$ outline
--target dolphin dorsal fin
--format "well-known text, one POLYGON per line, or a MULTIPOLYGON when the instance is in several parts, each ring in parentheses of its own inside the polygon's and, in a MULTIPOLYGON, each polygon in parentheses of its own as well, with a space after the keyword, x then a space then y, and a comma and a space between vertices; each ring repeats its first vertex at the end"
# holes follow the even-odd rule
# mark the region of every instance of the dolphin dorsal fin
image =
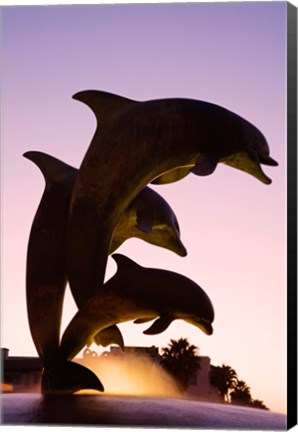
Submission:
POLYGON ((22 155, 36 164, 41 171, 45 179, 46 185, 48 188, 52 184, 58 181, 65 176, 72 173, 73 174, 77 172, 75 168, 45 153, 37 151, 28 151, 22 155))
POLYGON ((113 254, 112 257, 115 261, 117 264, 118 268, 118 272, 129 271, 134 271, 142 269, 144 268, 142 267, 129 258, 121 254, 113 254))
POLYGON ((80 101, 86 104, 94 113, 96 117, 98 125, 104 124, 112 120, 116 117, 121 113, 131 108, 139 102, 121 96, 106 92, 97 90, 85 90, 77 93, 73 95, 73 99, 80 101))

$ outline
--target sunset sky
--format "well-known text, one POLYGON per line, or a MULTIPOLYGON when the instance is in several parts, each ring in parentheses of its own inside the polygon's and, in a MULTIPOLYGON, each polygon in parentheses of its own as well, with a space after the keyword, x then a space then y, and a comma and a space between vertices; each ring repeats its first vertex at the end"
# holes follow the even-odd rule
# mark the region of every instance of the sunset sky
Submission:
MULTIPOLYGON (((154 187, 169 203, 176 213, 188 255, 182 258, 167 250, 152 246, 140 240, 128 240, 118 251, 146 267, 155 267, 176 271, 194 280, 207 292, 215 308, 214 335, 207 336, 194 327, 181 321, 174 322, 163 334, 148 337, 141 332, 149 325, 124 324, 120 326, 126 345, 166 346, 171 338, 185 337, 199 348, 201 355, 209 356, 213 365, 227 364, 235 369, 239 378, 248 383, 253 398, 261 399, 273 411, 286 412, 286 110, 286 2, 242 3, 134 4, 127 5, 3 7, 2 13, 1 152, 1 292, 2 296, 1 345, 10 349, 10 355, 37 355, 28 327, 25 293, 25 271, 27 243, 31 225, 44 188, 43 178, 38 169, 21 155, 28 150, 40 150, 78 167, 92 138, 96 125, 92 112, 84 105, 72 99, 74 93, 87 89, 100 89, 138 100, 181 97, 205 100, 221 105, 242 116, 259 128, 268 140, 271 156, 280 163, 278 167, 265 167, 264 171, 272 180, 270 187, 244 173, 221 164, 212 175, 204 178, 191 175, 177 183, 154 187)), ((63 319, 63 329, 77 310, 67 288, 63 319)), ((108 263, 107 278, 111 277, 117 267, 111 257, 108 263)))

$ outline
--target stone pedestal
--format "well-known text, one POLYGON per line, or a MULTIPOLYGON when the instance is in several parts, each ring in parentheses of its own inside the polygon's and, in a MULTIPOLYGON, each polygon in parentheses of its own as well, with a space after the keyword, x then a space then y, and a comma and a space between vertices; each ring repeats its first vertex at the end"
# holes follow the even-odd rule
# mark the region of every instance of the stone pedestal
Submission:
POLYGON ((153 398, 94 395, 79 395, 49 396, 45 397, 39 394, 6 394, 1 397, 2 413, 2 424, 6 425, 19 424, 86 425, 117 426, 162 427, 218 429, 286 430, 286 419, 285 415, 262 410, 189 400, 177 399, 157 399, 153 398))

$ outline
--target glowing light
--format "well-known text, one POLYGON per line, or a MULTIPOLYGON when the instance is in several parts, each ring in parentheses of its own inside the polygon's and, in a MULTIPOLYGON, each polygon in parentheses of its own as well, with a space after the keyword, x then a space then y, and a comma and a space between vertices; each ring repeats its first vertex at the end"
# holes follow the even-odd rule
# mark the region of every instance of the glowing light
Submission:
POLYGON ((1 383, 1 392, 12 392, 13 390, 13 385, 4 383, 1 383))
MULTIPOLYGON (((102 383, 105 389, 105 394, 118 395, 126 395, 164 397, 180 398, 182 395, 178 390, 172 378, 155 362, 148 357, 143 355, 129 353, 124 355, 103 355, 99 357, 95 357, 75 359, 75 361, 91 369, 98 377, 102 383)), ((89 390, 77 392, 81 394, 99 394, 101 393, 89 390)))

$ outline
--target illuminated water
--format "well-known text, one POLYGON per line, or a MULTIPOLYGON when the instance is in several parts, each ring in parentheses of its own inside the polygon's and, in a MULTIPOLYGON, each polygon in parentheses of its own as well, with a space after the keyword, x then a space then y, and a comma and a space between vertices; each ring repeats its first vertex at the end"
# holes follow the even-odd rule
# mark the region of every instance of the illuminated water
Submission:
POLYGON ((90 357, 81 359, 76 359, 76 361, 91 369, 98 377, 104 386, 105 390, 105 394, 142 396, 151 397, 182 397, 177 388, 173 380, 157 363, 153 361, 147 356, 132 354, 129 353, 122 357, 118 355, 116 356, 102 356, 94 358, 90 357))

